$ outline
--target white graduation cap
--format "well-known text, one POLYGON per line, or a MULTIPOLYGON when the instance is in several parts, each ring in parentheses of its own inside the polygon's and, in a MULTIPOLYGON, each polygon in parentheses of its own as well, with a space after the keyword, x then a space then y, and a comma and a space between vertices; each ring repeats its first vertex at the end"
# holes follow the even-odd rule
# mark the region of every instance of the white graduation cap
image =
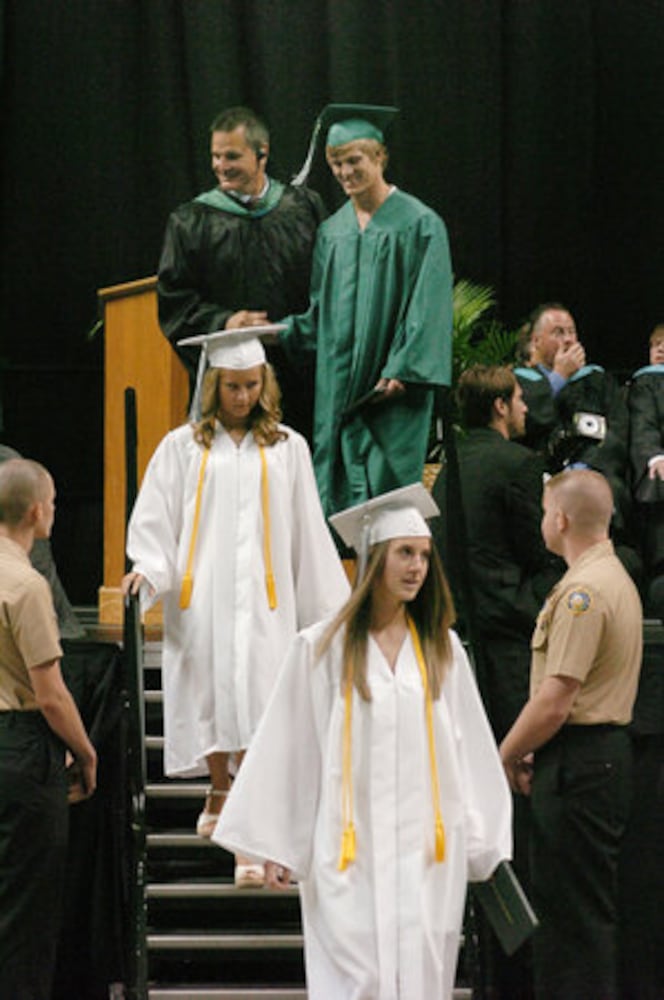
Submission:
POLYGON ((178 341, 179 346, 200 346, 201 350, 194 393, 190 413, 192 419, 200 419, 200 399, 203 377, 207 367, 228 369, 235 371, 244 371, 266 363, 266 354, 260 338, 274 335, 285 328, 285 324, 264 324, 255 326, 218 331, 186 338, 178 341))
POLYGON ((431 537, 431 532, 425 519, 439 515, 439 508, 423 484, 419 482, 393 490, 331 516, 329 520, 346 545, 354 549, 358 556, 358 569, 356 577, 358 581, 363 577, 369 548, 377 543, 394 538, 419 537, 431 537))

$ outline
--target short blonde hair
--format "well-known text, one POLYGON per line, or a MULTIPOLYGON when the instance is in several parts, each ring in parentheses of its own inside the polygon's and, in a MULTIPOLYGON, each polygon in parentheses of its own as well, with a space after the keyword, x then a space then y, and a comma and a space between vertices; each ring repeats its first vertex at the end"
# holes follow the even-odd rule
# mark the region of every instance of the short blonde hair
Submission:
POLYGON ((613 495, 610 483, 601 473, 588 469, 575 469, 561 472, 545 481, 544 490, 549 493, 569 520, 574 531, 581 535, 592 536, 608 533, 614 506, 613 495))
POLYGON ((23 458, 12 458, 0 465, 0 522, 12 527, 19 525, 32 505, 46 499, 51 477, 47 469, 38 462, 23 458))
POLYGON ((389 154, 386 146, 376 139, 368 138, 359 138, 338 146, 327 146, 325 153, 328 164, 330 166, 330 159, 335 155, 345 155, 352 148, 356 148, 367 155, 372 160, 380 160, 383 170, 386 170, 389 159, 389 154))

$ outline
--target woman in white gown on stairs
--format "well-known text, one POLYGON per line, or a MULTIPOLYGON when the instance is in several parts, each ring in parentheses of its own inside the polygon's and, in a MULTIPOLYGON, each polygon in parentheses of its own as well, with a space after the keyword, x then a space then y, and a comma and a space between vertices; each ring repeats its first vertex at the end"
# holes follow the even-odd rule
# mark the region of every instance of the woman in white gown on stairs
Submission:
POLYGON ((264 715, 213 836, 218 843, 265 861, 268 886, 286 887, 293 876, 300 882, 308 992, 309 1000, 441 1000, 452 997, 467 881, 486 879, 511 852, 511 801, 506 779, 465 652, 451 626, 453 615, 451 598, 424 518, 438 511, 423 486, 399 489, 330 519, 347 544, 362 548, 359 535, 368 536, 369 556, 350 599, 335 616, 301 632, 292 645, 264 715))
MULTIPOLYGON (((200 835, 210 837, 229 786, 229 758, 246 750, 262 713, 283 657, 296 631, 338 608, 348 594, 348 583, 320 507, 308 447, 302 435, 279 423, 279 389, 256 334, 233 331, 201 338, 208 367, 202 382, 200 419, 171 431, 159 444, 146 471, 129 524, 127 550, 134 566, 123 582, 124 593, 140 591, 144 608, 161 598, 164 618, 163 673, 165 772, 170 777, 210 775, 211 785, 196 828, 200 835)), ((241 884, 261 884, 262 870, 239 859, 235 879, 241 884)))

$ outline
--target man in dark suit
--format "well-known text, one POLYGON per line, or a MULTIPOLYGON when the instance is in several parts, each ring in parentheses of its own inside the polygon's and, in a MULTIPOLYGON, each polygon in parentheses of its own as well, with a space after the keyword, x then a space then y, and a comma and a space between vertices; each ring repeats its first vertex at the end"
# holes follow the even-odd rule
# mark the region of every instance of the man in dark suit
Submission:
POLYGON ((450 481, 446 467, 442 469, 432 492, 443 513, 433 533, 445 564, 462 615, 468 624, 473 621, 483 670, 479 680, 489 716, 498 740, 507 732, 528 697, 530 639, 539 609, 551 586, 562 573, 564 567, 546 551, 540 534, 542 479, 542 466, 534 454, 511 439, 523 436, 527 409, 514 374, 508 368, 477 365, 467 370, 460 378, 457 392, 462 421, 467 432, 458 445, 460 490, 465 527, 460 527, 449 497, 450 481), (464 575, 470 587, 470 595, 463 593, 464 575), (457 544, 465 533, 465 544, 457 544), (474 608, 468 608, 469 595, 474 608))
MULTIPOLYGON (((461 418, 467 432, 458 442, 458 478, 452 463, 441 470, 432 491, 443 515, 432 523, 432 531, 451 583, 459 613, 473 646, 480 689, 496 738, 499 742, 509 730, 529 696, 530 640, 538 612, 547 594, 565 567, 546 551, 541 534, 542 462, 534 453, 511 439, 523 436, 527 409, 519 384, 510 368, 478 365, 466 370, 459 380, 457 392, 461 418)), ((509 960, 502 954, 488 931, 483 951, 491 1000, 531 1000, 533 993, 529 949, 522 949, 509 960)), ((514 868, 524 886, 528 887, 528 803, 518 795, 514 801, 514 868)), ((480 937, 484 941, 484 928, 480 924, 480 937)))

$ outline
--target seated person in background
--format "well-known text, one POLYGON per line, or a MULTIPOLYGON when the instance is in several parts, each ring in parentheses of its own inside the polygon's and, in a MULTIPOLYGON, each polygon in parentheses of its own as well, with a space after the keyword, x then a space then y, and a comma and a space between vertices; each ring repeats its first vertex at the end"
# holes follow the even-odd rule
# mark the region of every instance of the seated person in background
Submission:
POLYGON ((566 468, 589 468, 602 473, 611 484, 614 500, 614 513, 610 531, 619 556, 632 576, 638 579, 642 570, 640 560, 633 546, 631 522, 631 497, 628 485, 628 410, 615 378, 598 365, 587 364, 585 351, 578 338, 575 322, 569 311, 559 303, 547 303, 536 308, 530 316, 531 342, 531 366, 516 367, 515 374, 520 383, 528 410, 524 443, 545 455, 547 471, 553 474, 566 468))
POLYGON ((630 456, 633 479, 633 491, 642 531, 642 550, 644 554, 648 579, 646 590, 646 612, 664 618, 664 324, 658 324, 650 336, 649 365, 638 370, 633 376, 628 392, 628 405, 630 416, 630 456))
MULTIPOLYGON (((57 618, 60 639, 71 639, 82 638, 85 634, 85 630, 79 621, 71 605, 58 575, 53 556, 49 538, 38 538, 34 541, 30 554, 30 560, 34 568, 38 570, 46 579, 49 584, 57 618)), ((19 453, 8 446, 0 445, 0 463, 12 458, 20 458, 19 453)))

